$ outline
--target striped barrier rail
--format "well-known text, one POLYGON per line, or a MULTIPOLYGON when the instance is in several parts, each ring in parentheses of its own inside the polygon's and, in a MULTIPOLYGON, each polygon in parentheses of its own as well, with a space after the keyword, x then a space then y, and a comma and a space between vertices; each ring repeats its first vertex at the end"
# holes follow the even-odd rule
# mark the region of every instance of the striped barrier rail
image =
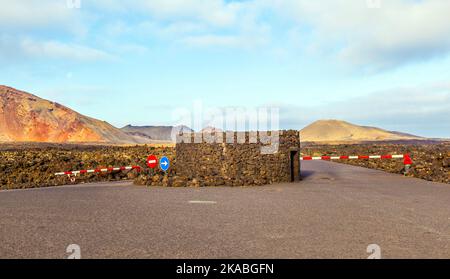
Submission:
POLYGON ((362 160, 379 159, 383 160, 388 159, 404 159, 403 163, 405 166, 405 173, 407 173, 413 163, 413 162, 410 155, 409 154, 405 154, 403 155, 374 155, 366 156, 368 155, 348 156, 327 156, 313 157, 309 156, 301 157, 300 160, 303 161, 323 160, 327 161, 338 160, 362 160))
POLYGON ((117 171, 134 170, 141 171, 141 167, 139 166, 128 166, 126 167, 119 167, 101 168, 89 170, 85 170, 71 171, 55 173, 55 176, 65 176, 63 175, 74 176, 84 174, 99 173, 103 173, 117 171))
POLYGON ((300 159, 301 161, 322 160, 330 161, 333 160, 353 160, 357 159, 361 160, 376 159, 404 159, 404 165, 412 165, 412 160, 409 154, 405 154, 403 155, 372 155, 368 156, 364 155, 352 156, 327 156, 313 157, 309 156, 301 157, 300 159))

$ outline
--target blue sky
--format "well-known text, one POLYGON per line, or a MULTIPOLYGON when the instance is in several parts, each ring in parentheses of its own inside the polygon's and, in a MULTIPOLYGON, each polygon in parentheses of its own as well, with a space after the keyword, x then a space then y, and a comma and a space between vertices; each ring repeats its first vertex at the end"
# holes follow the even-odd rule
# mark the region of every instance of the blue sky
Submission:
POLYGON ((107 121, 118 127, 126 125, 172 125, 171 111, 179 107, 191 108, 195 99, 210 107, 242 106, 246 107, 275 106, 280 108, 282 128, 300 128, 318 119, 337 119, 432 137, 450 137, 450 23, 448 16, 450 1, 444 0, 324 0, 320 1, 290 0, 225 1, 219 0, 81 0, 79 8, 63 0, 0 0, 0 82, 68 106, 83 114, 107 121))

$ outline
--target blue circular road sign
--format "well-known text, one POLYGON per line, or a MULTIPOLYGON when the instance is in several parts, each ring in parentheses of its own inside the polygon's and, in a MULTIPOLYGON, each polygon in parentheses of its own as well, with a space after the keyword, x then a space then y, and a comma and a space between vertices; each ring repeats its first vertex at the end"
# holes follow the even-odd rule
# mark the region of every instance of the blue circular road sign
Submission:
POLYGON ((170 167, 170 160, 166 157, 162 157, 159 161, 160 168, 164 171, 167 171, 170 167))

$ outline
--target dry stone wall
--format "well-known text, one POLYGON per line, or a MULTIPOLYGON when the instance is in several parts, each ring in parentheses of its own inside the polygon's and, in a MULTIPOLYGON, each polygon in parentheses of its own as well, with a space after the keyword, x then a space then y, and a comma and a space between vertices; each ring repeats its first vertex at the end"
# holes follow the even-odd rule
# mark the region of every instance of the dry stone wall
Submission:
MULTIPOLYGON (((278 143, 268 143, 267 138, 264 138, 263 134, 258 134, 256 143, 250 143, 250 133, 235 134, 235 143, 209 143, 211 138, 216 138, 222 136, 225 140, 227 133, 215 133, 206 136, 197 134, 183 135, 186 142, 177 143, 176 148, 176 167, 175 165, 176 177, 172 178, 179 181, 186 180, 189 186, 246 186, 271 184, 277 182, 287 182, 291 181, 291 152, 299 154, 300 144, 300 140, 298 131, 280 131, 279 136, 278 143), (264 154, 263 147, 274 146, 278 151, 271 154, 264 154), (237 137, 245 137, 245 143, 237 143, 237 137), (200 138, 202 142, 194 143, 196 136, 200 138)), ((299 161, 297 156, 294 162, 295 178, 299 180, 299 161)), ((268 133, 269 138, 276 135, 268 133)))

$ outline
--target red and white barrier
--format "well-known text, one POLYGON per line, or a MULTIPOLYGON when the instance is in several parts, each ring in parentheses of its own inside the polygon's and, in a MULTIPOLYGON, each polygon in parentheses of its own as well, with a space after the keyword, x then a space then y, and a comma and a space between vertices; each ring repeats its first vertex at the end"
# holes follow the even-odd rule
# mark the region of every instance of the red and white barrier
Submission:
POLYGON ((322 160, 330 161, 333 160, 355 160, 382 159, 404 159, 404 165, 408 165, 406 166, 412 165, 412 160, 409 154, 406 154, 402 155, 381 155, 361 156, 362 155, 356 156, 329 156, 313 157, 307 156, 300 159, 301 161, 322 160))
POLYGON ((96 169, 90 170, 84 170, 72 171, 55 173, 56 176, 58 176, 69 175, 67 176, 74 175, 88 174, 95 173, 103 173, 117 171, 133 170, 137 170, 140 171, 142 167, 138 166, 129 166, 127 167, 107 168, 96 169))

